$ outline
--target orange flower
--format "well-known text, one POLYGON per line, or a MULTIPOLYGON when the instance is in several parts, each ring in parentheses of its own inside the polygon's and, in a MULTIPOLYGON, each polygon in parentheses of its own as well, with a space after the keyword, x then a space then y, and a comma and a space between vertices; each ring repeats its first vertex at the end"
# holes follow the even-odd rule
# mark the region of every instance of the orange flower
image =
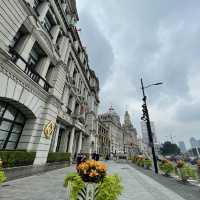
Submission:
POLYGON ((180 168, 182 168, 184 165, 185 164, 184 161, 180 160, 177 162, 177 166, 175 167, 180 168))
POLYGON ((81 163, 78 167, 78 169, 82 171, 90 169, 89 168, 89 167, 87 163, 81 163))
POLYGON ((98 176, 99 174, 95 171, 91 171, 93 172, 90 172, 89 176, 92 177, 98 176))
POLYGON ((97 170, 104 172, 107 170, 107 165, 105 164, 101 164, 97 166, 97 170))

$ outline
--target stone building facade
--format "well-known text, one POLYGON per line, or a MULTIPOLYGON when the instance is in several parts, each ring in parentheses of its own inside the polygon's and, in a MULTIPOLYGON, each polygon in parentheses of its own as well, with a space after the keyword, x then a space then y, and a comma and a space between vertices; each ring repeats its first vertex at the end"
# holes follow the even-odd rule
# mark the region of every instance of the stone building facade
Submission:
POLYGON ((97 152, 102 156, 105 156, 110 155, 110 143, 109 132, 109 128, 107 127, 106 126, 101 120, 100 118, 98 121, 98 142, 97 146, 98 146, 97 152))
POLYGON ((138 143, 137 132, 136 128, 134 128, 133 124, 132 124, 130 116, 128 112, 129 111, 126 111, 124 117, 123 132, 124 130, 124 151, 130 155, 134 154, 135 153, 139 152, 139 147, 138 143))
POLYGON ((104 125, 108 128, 109 132, 108 134, 110 139, 110 153, 115 154, 124 152, 123 151, 123 130, 121 124, 119 115, 116 113, 113 107, 110 107, 108 112, 104 113, 100 115, 99 114, 99 118, 104 125))
POLYGON ((82 45, 75 24, 79 20, 75 0, 0 0, 0 104, 0 149, 24 149, 28 151, 36 151, 35 165, 41 165, 46 163, 48 152, 68 152, 75 155, 82 150, 87 153, 92 152, 97 146, 97 112, 99 101, 99 82, 94 71, 90 69, 88 62, 88 56, 86 50, 82 45), (44 134, 44 127, 52 124, 49 137, 44 134))
POLYGON ((138 149, 137 140, 137 132, 135 128, 133 127, 128 111, 125 112, 124 123, 125 124, 121 125, 120 118, 118 114, 115 111, 113 107, 111 107, 108 112, 99 115, 99 118, 101 122, 104 126, 108 128, 108 133, 110 140, 110 153, 115 154, 124 153, 131 154, 135 153, 138 149))

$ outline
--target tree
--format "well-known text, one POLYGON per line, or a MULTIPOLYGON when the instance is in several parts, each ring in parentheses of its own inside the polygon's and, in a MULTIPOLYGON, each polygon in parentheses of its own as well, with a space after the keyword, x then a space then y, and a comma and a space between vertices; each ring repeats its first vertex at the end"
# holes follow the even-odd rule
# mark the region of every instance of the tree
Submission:
POLYGON ((165 156, 166 155, 175 155, 180 154, 180 150, 178 146, 176 145, 178 144, 174 144, 168 141, 166 141, 161 148, 161 154, 165 156))

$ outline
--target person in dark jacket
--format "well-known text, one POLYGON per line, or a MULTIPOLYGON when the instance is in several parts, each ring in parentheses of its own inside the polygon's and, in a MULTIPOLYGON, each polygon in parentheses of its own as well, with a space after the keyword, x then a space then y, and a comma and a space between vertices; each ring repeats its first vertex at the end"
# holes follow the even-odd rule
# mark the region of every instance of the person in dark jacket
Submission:
POLYGON ((92 154, 92 160, 96 160, 96 152, 95 152, 93 153, 92 154))
POLYGON ((100 154, 96 153, 95 158, 96 161, 99 161, 99 155, 100 154))

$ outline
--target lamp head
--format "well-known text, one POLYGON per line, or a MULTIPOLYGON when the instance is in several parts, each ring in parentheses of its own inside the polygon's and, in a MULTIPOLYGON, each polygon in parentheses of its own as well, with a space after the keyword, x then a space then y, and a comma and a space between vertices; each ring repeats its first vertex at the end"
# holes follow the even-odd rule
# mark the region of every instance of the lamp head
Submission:
POLYGON ((163 82, 159 82, 154 84, 152 85, 159 85, 163 84, 163 82))

